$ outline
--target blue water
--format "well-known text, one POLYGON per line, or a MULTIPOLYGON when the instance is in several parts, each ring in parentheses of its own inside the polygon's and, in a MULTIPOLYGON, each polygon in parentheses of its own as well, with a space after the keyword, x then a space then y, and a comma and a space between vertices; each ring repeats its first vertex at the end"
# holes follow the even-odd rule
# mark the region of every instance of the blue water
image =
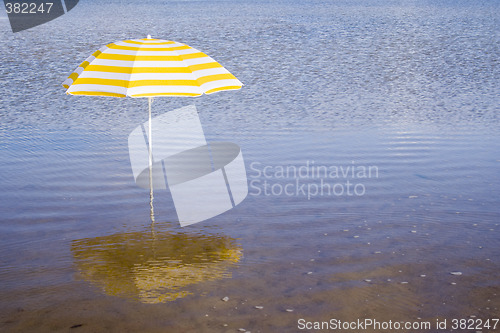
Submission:
POLYGON ((7 331, 66 331, 75 324, 82 331, 235 331, 241 327, 254 332, 297 331, 297 319, 317 320, 369 318, 406 321, 463 318, 495 318, 500 307, 500 246, 500 132, 499 3, 495 1, 344 1, 256 1, 174 1, 114 2, 81 1, 70 13, 36 28, 13 34, 5 17, 0 20, 0 238, 0 329, 7 331), (126 145, 129 132, 147 119, 147 100, 67 96, 60 84, 87 56, 106 43, 131 38, 144 38, 147 34, 188 44, 212 56, 246 85, 240 90, 193 98, 157 98, 153 104, 153 116, 187 105, 196 103, 207 140, 234 142, 241 146, 250 186, 248 196, 235 210, 187 228, 180 228, 169 191, 155 192, 156 234, 151 233, 148 191, 135 187, 126 145), (375 167, 378 172, 370 177, 305 177, 276 174, 280 168, 299 168, 305 165, 330 168, 375 167), (139 292, 148 279, 168 280, 154 295, 181 293, 153 304, 144 304, 139 292), (339 195, 314 192, 322 180, 345 190, 339 195), (234 261, 216 251, 222 239, 234 261), (347 180, 358 187, 358 194, 347 195, 347 180), (215 254, 205 258, 202 248, 211 248, 215 254), (280 192, 290 183, 291 194, 280 192), (180 248, 168 247, 173 238, 180 248))

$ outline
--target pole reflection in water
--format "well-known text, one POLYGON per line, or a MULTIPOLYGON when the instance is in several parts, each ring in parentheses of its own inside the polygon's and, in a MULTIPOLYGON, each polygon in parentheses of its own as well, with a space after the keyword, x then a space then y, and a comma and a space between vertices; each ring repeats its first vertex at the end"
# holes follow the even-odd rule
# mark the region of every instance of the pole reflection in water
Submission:
POLYGON ((157 232, 152 229, 142 232, 121 233, 107 236, 77 240, 73 241, 71 250, 80 277, 100 287, 106 294, 111 295, 137 299, 144 303, 159 303, 174 300, 191 294, 190 288, 201 282, 231 277, 231 269, 242 258, 242 250, 233 239, 224 235, 214 234, 206 235, 181 232, 157 232))

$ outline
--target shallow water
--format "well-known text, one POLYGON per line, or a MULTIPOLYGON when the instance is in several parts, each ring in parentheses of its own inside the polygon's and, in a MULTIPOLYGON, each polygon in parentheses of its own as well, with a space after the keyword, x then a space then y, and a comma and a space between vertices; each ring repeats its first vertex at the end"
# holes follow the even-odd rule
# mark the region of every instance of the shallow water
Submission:
POLYGON ((297 331, 300 317, 310 321, 372 319, 383 321, 448 321, 448 331, 453 318, 498 318, 500 303, 500 223, 499 46, 498 2, 406 1, 342 2, 238 2, 141 2, 116 1, 105 5, 89 0, 78 4, 71 12, 45 25, 13 35, 6 20, 1 20, 0 105, 0 259, 0 329, 7 331, 170 331, 235 332, 241 327, 253 332, 297 331), (247 169, 249 195, 240 205, 224 214, 186 228, 180 228, 169 191, 155 192, 156 224, 151 228, 148 191, 135 186, 128 155, 127 135, 148 117, 146 100, 66 96, 60 84, 91 52, 108 42, 147 35, 184 42, 211 55, 245 84, 241 90, 194 98, 164 98, 153 101, 154 115, 195 103, 208 141, 231 141, 241 146, 247 169))

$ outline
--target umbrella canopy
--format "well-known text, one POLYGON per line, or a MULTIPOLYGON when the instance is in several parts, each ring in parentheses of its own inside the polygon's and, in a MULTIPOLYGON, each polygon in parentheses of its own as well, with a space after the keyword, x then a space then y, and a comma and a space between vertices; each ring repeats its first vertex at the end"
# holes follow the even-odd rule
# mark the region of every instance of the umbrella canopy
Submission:
POLYGON ((67 94, 76 95, 90 95, 120 97, 127 97, 184 96, 193 97, 225 90, 233 90, 242 88, 242 83, 233 75, 213 59, 202 52, 182 43, 158 39, 153 39, 149 37, 144 39, 126 40, 109 44, 96 51, 79 66, 63 83, 67 94))

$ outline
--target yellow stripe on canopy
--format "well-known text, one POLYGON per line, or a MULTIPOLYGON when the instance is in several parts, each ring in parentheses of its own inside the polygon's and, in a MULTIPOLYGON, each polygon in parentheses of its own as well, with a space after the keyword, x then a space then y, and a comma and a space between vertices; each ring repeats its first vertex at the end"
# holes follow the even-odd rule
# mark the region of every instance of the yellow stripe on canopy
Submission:
POLYGON ((230 90, 236 90, 241 88, 241 86, 225 86, 223 87, 211 89, 207 91, 205 91, 205 94, 209 94, 214 93, 219 91, 230 90))
POLYGON ((88 84, 97 85, 104 85, 121 87, 130 88, 146 86, 198 86, 197 80, 138 80, 134 81, 111 79, 87 78, 79 78, 72 84, 75 85, 83 84, 90 85, 88 84))
POLYGON ((176 93, 173 92, 169 93, 153 93, 135 94, 130 96, 133 97, 149 97, 168 96, 172 96, 183 97, 181 96, 188 97, 194 97, 201 96, 201 94, 197 93, 182 93, 178 92, 176 93))
POLYGON ((126 97, 126 95, 122 94, 106 92, 94 91, 79 91, 71 93, 73 95, 84 95, 97 96, 116 97, 126 97))
POLYGON ((191 73, 192 71, 187 67, 120 67, 116 66, 94 65, 90 65, 84 70, 89 71, 105 72, 114 73, 135 74, 154 73, 191 73))
POLYGON ((140 46, 136 47, 137 46, 131 46, 117 45, 114 43, 110 43, 112 44, 107 45, 109 49, 126 50, 133 51, 137 51, 141 50, 146 51, 176 51, 192 49, 192 48, 186 45, 175 47, 165 47, 145 48, 141 48, 140 46))
POLYGON ((198 78, 197 81, 200 85, 210 82, 221 80, 236 79, 232 74, 228 73, 227 74, 223 74, 211 75, 198 78))
POLYGON ((113 60, 126 61, 180 61, 184 60, 178 55, 174 56, 138 56, 132 55, 116 54, 102 53, 96 58, 99 59, 113 60))
MULTIPOLYGON (((126 40, 122 42, 127 43, 134 44, 138 44, 145 45, 143 44, 150 45, 164 45, 175 44, 175 42, 171 41, 166 41, 155 43, 156 42, 146 43, 138 41, 130 40, 126 40)), ((143 41, 149 40, 147 39, 140 39, 143 41)), ((152 40, 151 38, 150 40, 152 40)))

